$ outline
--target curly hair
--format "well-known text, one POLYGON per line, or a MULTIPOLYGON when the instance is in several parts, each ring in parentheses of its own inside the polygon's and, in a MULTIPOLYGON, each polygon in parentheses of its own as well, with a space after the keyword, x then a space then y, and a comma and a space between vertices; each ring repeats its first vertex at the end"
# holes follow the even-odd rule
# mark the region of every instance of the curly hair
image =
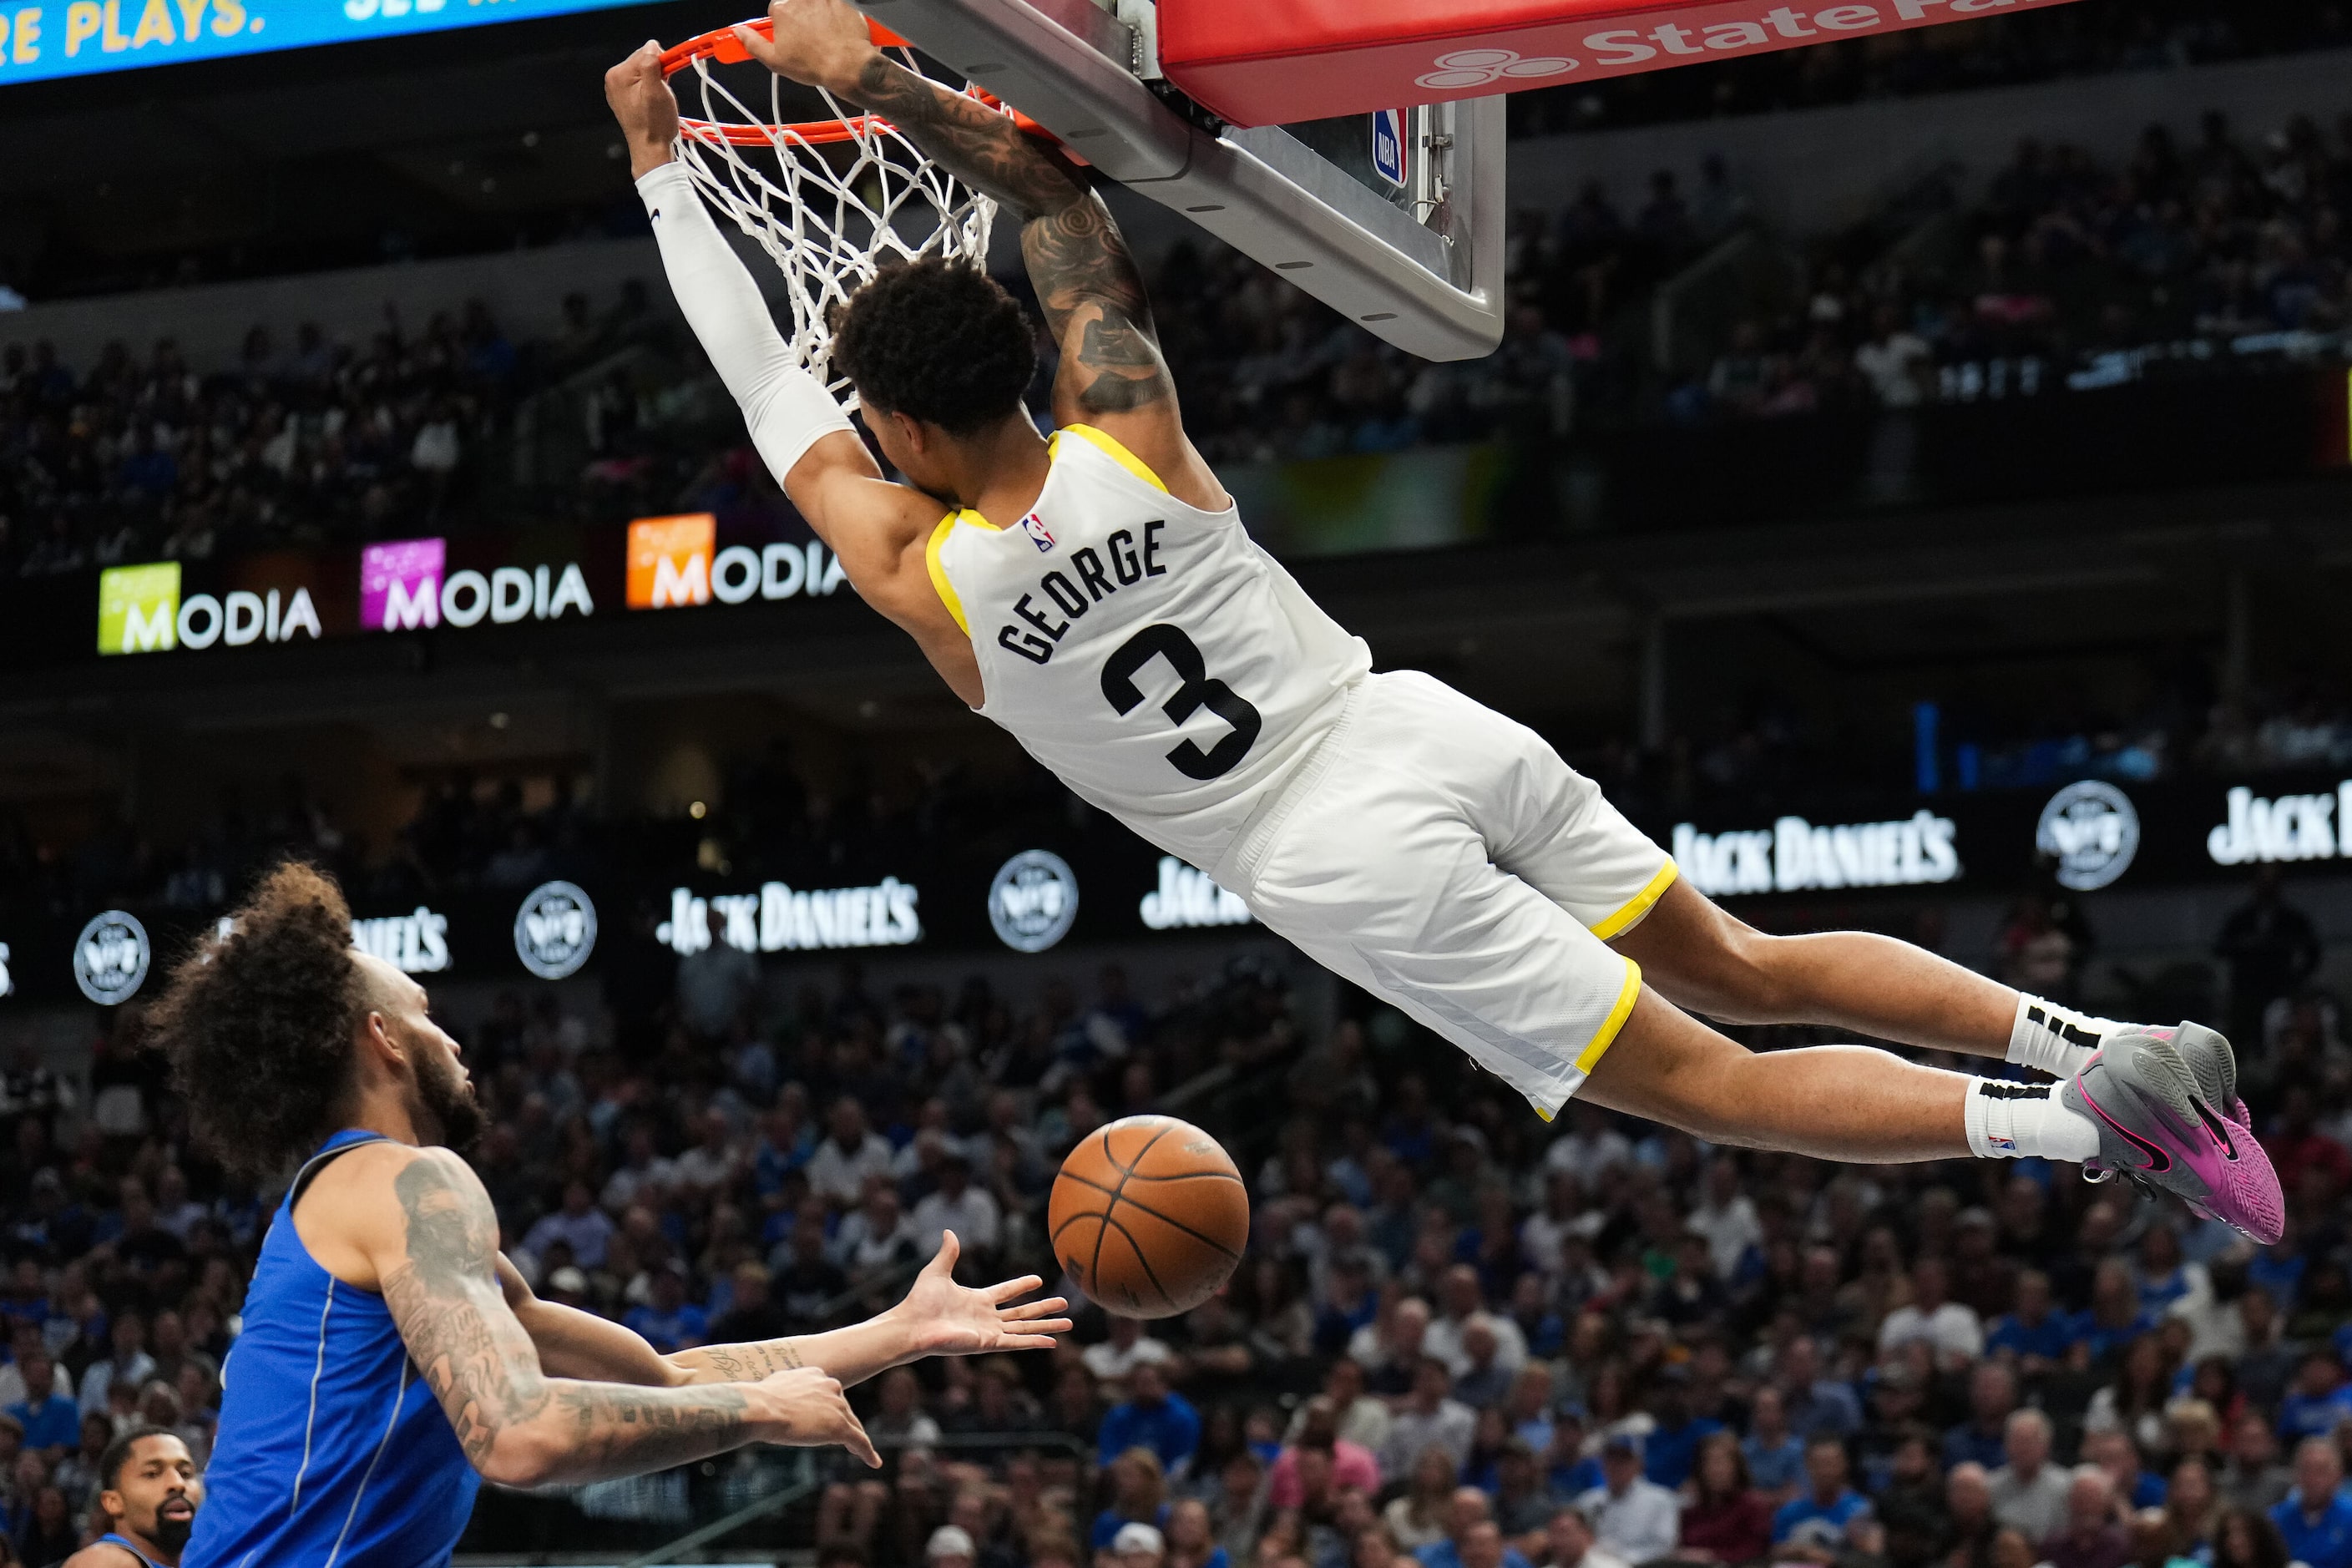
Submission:
POLYGON ((1014 414, 1036 369, 1036 353, 1028 317, 1019 302, 983 271, 966 264, 927 258, 882 272, 852 296, 834 331, 831 363, 849 378, 866 406, 933 424, 955 437, 969 437, 1014 414))
POLYGON ((351 1042, 369 1009, 367 981, 353 959, 352 915, 333 879, 310 865, 290 860, 268 872, 222 934, 208 935, 175 966, 147 1022, 172 1065, 175 1086, 189 1106, 194 1136, 225 1167, 264 1184, 308 1154, 326 1130, 351 1085, 351 1042))

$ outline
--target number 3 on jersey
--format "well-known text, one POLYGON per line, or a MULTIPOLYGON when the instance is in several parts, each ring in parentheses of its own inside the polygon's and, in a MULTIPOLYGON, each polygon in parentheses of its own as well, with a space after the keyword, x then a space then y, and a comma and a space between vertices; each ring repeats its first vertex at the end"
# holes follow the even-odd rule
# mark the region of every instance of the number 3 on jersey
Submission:
POLYGON ((1144 627, 1108 658, 1101 677, 1101 689, 1115 712, 1124 717, 1142 703, 1145 696, 1136 683, 1136 675, 1155 658, 1163 658, 1182 682, 1161 707, 1171 722, 1181 725, 1204 707, 1232 726, 1232 731, 1205 752, 1195 741, 1186 740, 1167 752, 1167 760, 1186 777, 1201 781, 1215 780, 1239 764, 1256 740, 1264 724, 1260 711, 1221 679, 1207 676, 1201 650, 1182 630, 1173 625, 1157 624, 1144 627))

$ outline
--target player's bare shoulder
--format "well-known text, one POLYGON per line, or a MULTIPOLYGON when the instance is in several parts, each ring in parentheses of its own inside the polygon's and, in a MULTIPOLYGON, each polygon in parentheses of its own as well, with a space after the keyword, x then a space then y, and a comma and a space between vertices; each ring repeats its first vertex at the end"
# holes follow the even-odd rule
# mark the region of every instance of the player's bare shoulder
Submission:
POLYGON ((61 1561, 58 1568, 150 1568, 147 1561, 129 1547, 114 1542, 99 1541, 82 1548, 61 1561))
POLYGON ((383 1274, 407 1251, 422 1218, 427 1226, 446 1233, 457 1225, 486 1237, 485 1253, 496 1250, 496 1215, 481 1181, 463 1157, 450 1150, 384 1141, 358 1145, 320 1168, 298 1198, 291 1218, 301 1241, 320 1266, 345 1283, 381 1292, 383 1274))

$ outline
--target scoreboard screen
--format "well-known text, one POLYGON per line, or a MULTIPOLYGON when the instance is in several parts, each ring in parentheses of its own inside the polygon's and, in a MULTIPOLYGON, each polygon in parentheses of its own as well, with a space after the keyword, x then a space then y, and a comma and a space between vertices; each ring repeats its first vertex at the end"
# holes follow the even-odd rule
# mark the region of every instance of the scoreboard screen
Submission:
POLYGON ((645 0, 0 0, 0 89, 15 83, 349 42, 369 41, 419 33, 612 8, 645 0))

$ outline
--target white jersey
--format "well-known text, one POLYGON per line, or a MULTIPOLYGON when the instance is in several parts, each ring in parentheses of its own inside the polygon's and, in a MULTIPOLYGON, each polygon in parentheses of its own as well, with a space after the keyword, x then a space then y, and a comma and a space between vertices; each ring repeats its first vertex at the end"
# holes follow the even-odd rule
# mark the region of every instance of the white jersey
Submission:
POLYGON ((1087 426, 1068 426, 1052 440, 1050 474, 1031 512, 1006 528, 967 510, 942 519, 927 547, 929 573, 943 603, 971 638, 986 695, 981 713, 1007 731, 1073 791, 1163 848, 1213 870, 1246 822, 1278 790, 1339 717, 1349 689, 1370 669, 1369 648, 1327 616, 1244 531, 1235 508, 1203 512, 1172 497, 1150 469, 1116 440, 1087 426))

